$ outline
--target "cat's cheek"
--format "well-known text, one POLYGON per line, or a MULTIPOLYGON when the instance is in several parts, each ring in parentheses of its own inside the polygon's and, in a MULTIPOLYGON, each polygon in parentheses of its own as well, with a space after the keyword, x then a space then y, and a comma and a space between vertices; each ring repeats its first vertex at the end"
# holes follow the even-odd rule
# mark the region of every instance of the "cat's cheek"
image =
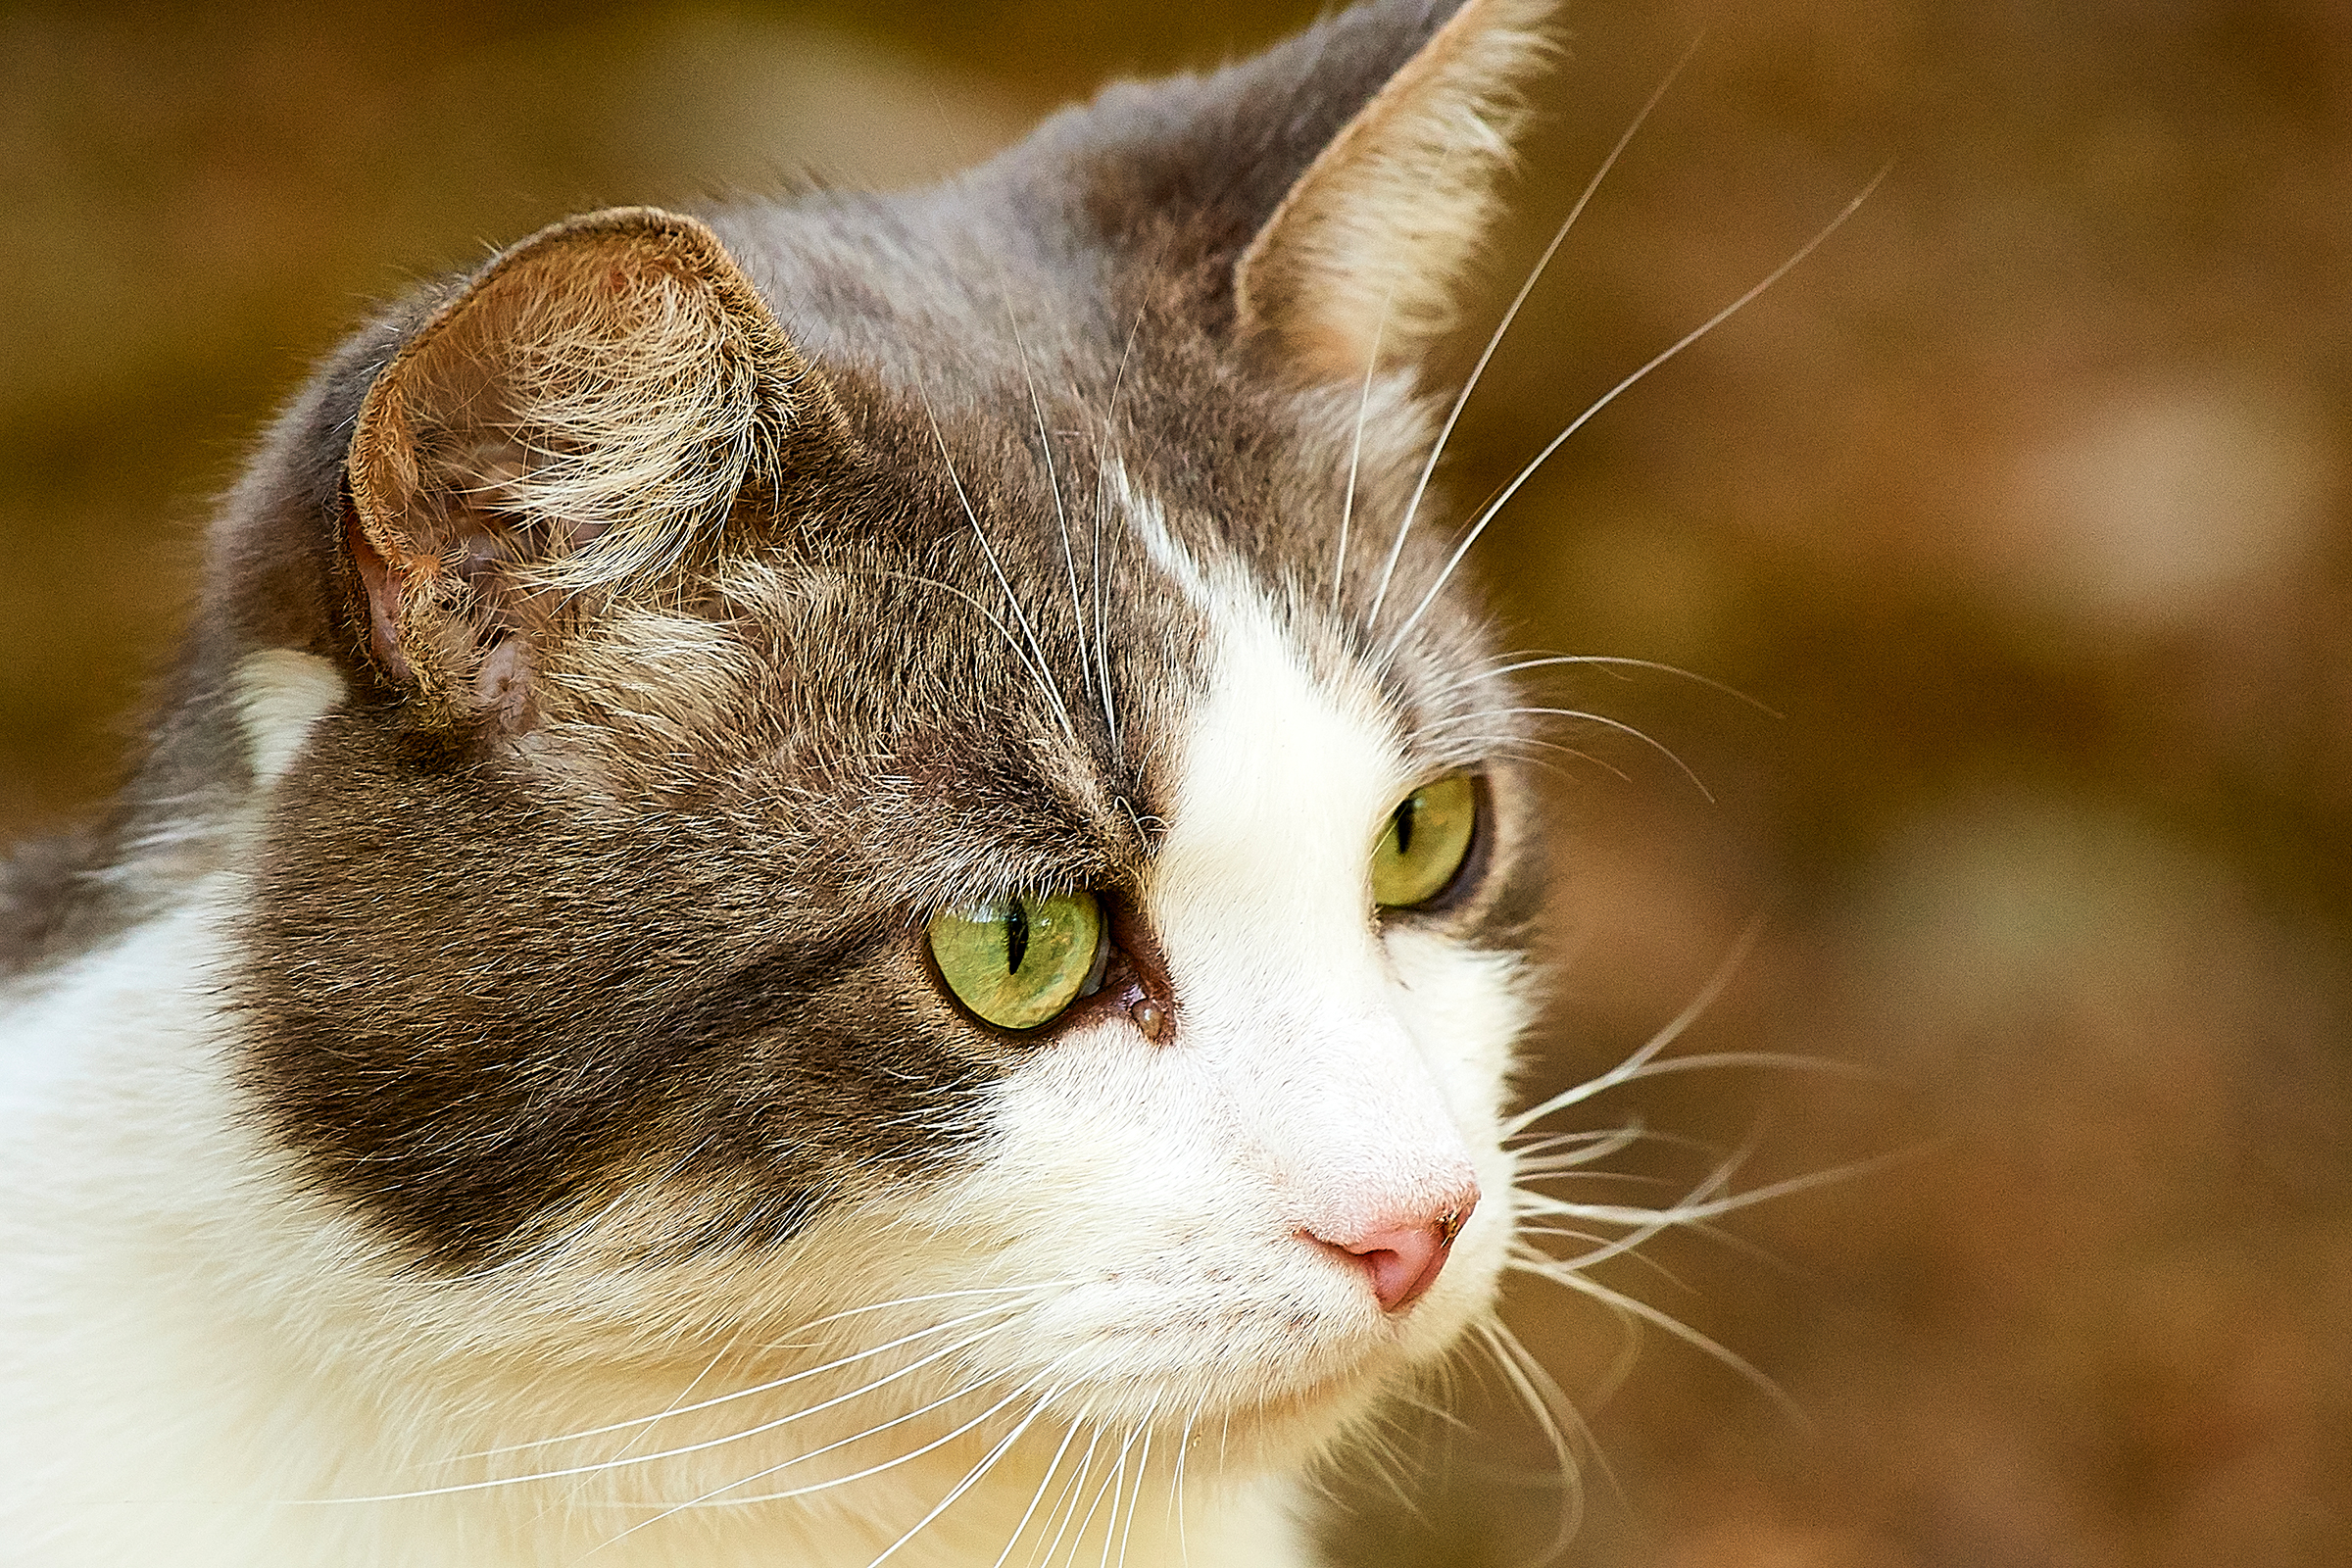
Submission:
POLYGON ((1506 1076, 1513 1063, 1513 1049, 1535 1012, 1528 994, 1528 960, 1520 953, 1474 950, 1435 929, 1401 924, 1383 933, 1383 941, 1397 981, 1389 999, 1444 1092, 1449 1113, 1472 1145, 1494 1141, 1504 1102, 1506 1076))
POLYGON ((1223 1022, 1196 1011, 1171 1046, 1154 1046, 1115 1019, 1066 1034, 995 1087, 987 1155, 942 1195, 939 1221, 974 1236, 987 1287, 1052 1287, 1016 1342, 1028 1364, 1053 1367, 1098 1396, 1150 1401, 1153 1390, 1239 1407, 1282 1396, 1328 1414, 1444 1348, 1488 1304, 1508 1229, 1507 1169, 1466 1085, 1432 1084, 1398 1020, 1370 1015, 1309 1024, 1258 1010, 1223 1022), (1468 1186, 1472 1171, 1497 1195, 1491 1215, 1475 1215, 1428 1296, 1408 1306, 1383 1309, 1360 1262, 1312 1234, 1348 1223, 1350 1206, 1375 1211, 1406 1186, 1468 1186), (1458 1101, 1471 1126, 1453 1122, 1458 1101))

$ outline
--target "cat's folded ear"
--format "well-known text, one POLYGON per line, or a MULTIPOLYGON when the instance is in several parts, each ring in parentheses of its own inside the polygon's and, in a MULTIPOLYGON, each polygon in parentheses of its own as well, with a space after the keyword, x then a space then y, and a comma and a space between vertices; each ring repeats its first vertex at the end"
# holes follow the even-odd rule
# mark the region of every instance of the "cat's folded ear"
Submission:
MULTIPOLYGON (((1551 0, 1463 0, 1322 145, 1240 256, 1232 278, 1239 330, 1269 345, 1294 371, 1314 378, 1346 379, 1363 376, 1368 366, 1410 363, 1452 324, 1455 287, 1498 208, 1494 190, 1526 116, 1520 85, 1548 62, 1554 47, 1543 28, 1555 8, 1551 0)), ((1409 15, 1426 28, 1446 7, 1390 0, 1325 24, 1336 35, 1318 68, 1349 53, 1345 29, 1353 21, 1372 26, 1409 15)))
POLYGON ((848 442, 840 409, 709 227, 690 218, 639 207, 596 213, 550 227, 504 253, 419 327, 374 378, 353 427, 346 467, 350 508, 344 527, 371 657, 431 722, 486 718, 509 730, 528 723, 535 645, 561 620, 613 593, 657 585, 708 555, 742 498, 848 442))

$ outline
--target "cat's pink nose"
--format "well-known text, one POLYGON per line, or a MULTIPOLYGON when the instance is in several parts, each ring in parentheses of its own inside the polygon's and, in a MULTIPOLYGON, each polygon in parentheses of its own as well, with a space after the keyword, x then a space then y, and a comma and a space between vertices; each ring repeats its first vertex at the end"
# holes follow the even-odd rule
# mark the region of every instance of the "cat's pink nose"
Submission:
POLYGON ((1396 1313, 1417 1301, 1438 1279, 1454 1240, 1476 1206, 1478 1195, 1474 1188, 1440 1211, 1411 1222, 1375 1229, 1336 1239, 1308 1231, 1308 1235, 1326 1247, 1353 1260, 1365 1270, 1375 1296, 1384 1311, 1396 1313))

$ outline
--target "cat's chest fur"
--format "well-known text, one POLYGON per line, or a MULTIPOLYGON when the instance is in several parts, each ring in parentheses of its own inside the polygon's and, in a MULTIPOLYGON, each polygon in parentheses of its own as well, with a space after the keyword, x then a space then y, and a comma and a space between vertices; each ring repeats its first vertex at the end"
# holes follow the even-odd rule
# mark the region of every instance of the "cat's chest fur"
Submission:
POLYGON ((551 228, 363 330, 288 410, 214 528, 203 609, 146 763, 110 835, 74 855, 22 856, 0 881, 0 1105, 10 1164, 0 1233, 0 1533, 40 1563, 1210 1563, 1277 1568, 1309 1560, 1308 1473, 1439 1369, 1490 1313, 1515 1222, 1503 1082, 1525 1003, 1538 845, 1507 685, 1425 508, 1432 422, 1412 376, 1483 223, 1545 5, 1375 2, 1218 75, 1114 89, 938 190, 676 214, 620 208, 551 228))

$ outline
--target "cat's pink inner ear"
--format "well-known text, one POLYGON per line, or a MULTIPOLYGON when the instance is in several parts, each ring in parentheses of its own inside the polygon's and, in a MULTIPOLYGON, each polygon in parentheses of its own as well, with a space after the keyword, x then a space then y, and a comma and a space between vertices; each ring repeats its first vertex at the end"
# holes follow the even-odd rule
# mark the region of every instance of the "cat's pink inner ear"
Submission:
POLYGON ((564 222, 514 247, 421 327, 378 375, 362 405, 348 456, 351 562, 367 608, 367 643, 387 675, 453 714, 497 710, 512 724, 525 712, 534 644, 597 600, 664 582, 711 549, 746 485, 775 480, 787 447, 839 436, 840 413, 715 236, 698 220, 651 209, 618 209, 564 222))
POLYGON ((1553 0, 1469 0, 1341 131, 1300 177, 1236 264, 1235 286, 1239 323, 1245 335, 1265 337, 1296 371, 1313 380, 1361 378, 1370 367, 1412 363, 1453 323, 1456 285, 1498 210, 1494 187, 1511 157, 1511 140, 1527 118, 1519 85, 1544 66, 1554 46, 1543 29, 1556 8, 1553 0))
POLYGON ((388 675, 401 684, 413 683, 415 675, 401 647, 398 625, 403 594, 399 575, 365 532, 355 512, 345 519, 345 541, 362 581, 362 589, 368 611, 368 639, 370 652, 388 675))

